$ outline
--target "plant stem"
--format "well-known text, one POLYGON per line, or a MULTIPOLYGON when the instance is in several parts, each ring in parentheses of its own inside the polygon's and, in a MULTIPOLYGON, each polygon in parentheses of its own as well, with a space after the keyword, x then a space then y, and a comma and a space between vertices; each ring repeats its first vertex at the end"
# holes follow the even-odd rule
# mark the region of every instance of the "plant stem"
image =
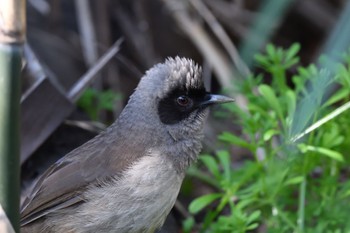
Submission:
POLYGON ((348 102, 347 102, 333 111, 322 118, 313 124, 301 133, 295 136, 290 140, 293 142, 294 142, 301 138, 307 134, 318 128, 329 121, 341 114, 347 110, 350 109, 350 101, 348 102))
POLYGON ((273 207, 271 208, 276 208, 276 209, 278 212, 279 217, 291 228, 292 228, 294 232, 295 231, 297 230, 297 226, 287 217, 289 216, 285 216, 287 215, 273 203, 271 206, 273 207))
POLYGON ((200 169, 196 169, 192 167, 188 169, 187 174, 189 176, 195 177, 196 178, 210 185, 218 190, 221 190, 221 188, 217 181, 199 170, 200 169))
POLYGON ((307 183, 306 176, 304 176, 304 178, 301 184, 300 183, 299 192, 299 200, 298 217, 297 223, 298 225, 298 231, 299 233, 303 233, 304 231, 305 210, 305 203, 306 191, 306 187, 307 183))

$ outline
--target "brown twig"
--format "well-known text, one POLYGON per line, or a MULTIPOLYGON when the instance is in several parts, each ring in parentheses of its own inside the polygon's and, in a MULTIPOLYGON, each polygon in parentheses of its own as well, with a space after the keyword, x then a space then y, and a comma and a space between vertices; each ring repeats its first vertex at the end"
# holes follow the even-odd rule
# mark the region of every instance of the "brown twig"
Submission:
POLYGON ((243 39, 248 31, 248 25, 250 25, 256 14, 252 12, 243 8, 242 4, 238 3, 234 4, 233 2, 229 2, 220 0, 204 0, 205 4, 209 7, 218 20, 226 26, 227 30, 238 38, 243 39))
POLYGON ((65 120, 65 124, 70 126, 74 126, 85 130, 93 133, 98 134, 106 130, 107 126, 100 122, 94 121, 85 121, 69 120, 65 120))
MULTIPOLYGON (((50 79, 51 83, 54 85, 57 90, 63 94, 65 93, 65 89, 62 85, 56 78, 52 77, 53 76, 52 72, 48 72, 48 70, 44 68, 42 64, 38 59, 36 55, 32 49, 29 44, 25 44, 24 47, 24 55, 26 63, 26 66, 28 70, 29 74, 29 78, 33 79, 34 80, 29 81, 33 83, 38 81, 39 80, 46 78, 50 79)), ((22 100, 28 97, 26 96, 31 93, 31 91, 27 91, 22 95, 21 100, 22 100)), ((35 85, 34 85, 30 87, 31 89, 35 88, 35 85)))
POLYGON ((187 218, 191 216, 191 215, 187 210, 182 204, 181 202, 177 200, 178 201, 176 201, 174 206, 177 211, 185 218, 187 218))
POLYGON ((122 4, 118 3, 118 5, 115 10, 114 16, 117 21, 127 40, 130 45, 135 49, 138 56, 137 57, 141 63, 146 68, 151 67, 154 63, 158 62, 157 56, 149 39, 146 32, 141 29, 135 25, 139 25, 134 18, 124 10, 122 4))
MULTIPOLYGON (((94 65, 98 59, 98 52, 96 34, 91 12, 90 1, 84 0, 75 0, 79 30, 80 32, 80 39, 82 47, 83 56, 86 64, 89 68, 94 65)), ((102 90, 102 81, 101 77, 94 80, 93 86, 98 90, 102 90)))
POLYGON ((336 14, 332 14, 331 8, 327 2, 323 1, 303 1, 303 0, 294 5, 296 6, 296 11, 304 17, 317 28, 325 32, 328 32, 335 24, 337 19, 336 14))
POLYGON ((81 34, 80 39, 81 42, 84 59, 87 65, 90 67, 98 60, 98 53, 96 45, 96 35, 90 8, 89 1, 83 0, 75 0, 75 2, 77 13, 77 18, 80 34, 81 34))
POLYGON ((203 0, 205 4, 209 6, 209 7, 213 12, 216 17, 222 16, 222 17, 227 19, 229 23, 238 22, 241 24, 250 25, 255 17, 256 13, 244 8, 244 4, 242 2, 238 1, 213 0, 203 0))

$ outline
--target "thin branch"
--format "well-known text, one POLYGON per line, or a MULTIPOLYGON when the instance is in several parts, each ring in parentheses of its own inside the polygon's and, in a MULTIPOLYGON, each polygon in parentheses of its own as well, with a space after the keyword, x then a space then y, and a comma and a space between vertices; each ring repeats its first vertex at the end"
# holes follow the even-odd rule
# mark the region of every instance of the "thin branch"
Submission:
POLYGON ((232 42, 230 38, 212 13, 201 0, 190 0, 189 2, 193 5, 199 14, 203 17, 210 27, 211 29, 217 37, 221 42, 227 51, 238 72, 244 77, 249 76, 251 73, 249 69, 240 57, 237 50, 235 46, 232 42))
POLYGON ((295 4, 296 10, 296 11, 311 23, 311 24, 324 32, 329 32, 329 30, 333 28, 336 22, 337 16, 334 12, 332 12, 330 4, 327 3, 329 2, 323 1, 308 1, 300 0, 295 4))
POLYGON ((314 130, 318 128, 332 119, 336 117, 345 111, 349 109, 350 109, 350 101, 339 107, 329 114, 319 120, 309 127, 302 133, 297 135, 290 140, 293 142, 294 142, 308 134, 314 130))
POLYGON ((126 11, 123 7, 121 3, 119 3, 115 10, 114 16, 118 23, 129 44, 136 50, 138 56, 137 57, 144 66, 144 67, 148 68, 150 67, 159 60, 151 42, 150 33, 146 29, 142 29, 142 27, 137 27, 138 23, 135 18, 126 11))
POLYGON ((95 76, 112 58, 116 55, 123 40, 119 39, 118 41, 114 43, 110 49, 98 60, 94 66, 93 66, 86 72, 69 92, 67 97, 73 101, 76 101, 80 96, 85 88, 94 80, 95 76))
POLYGON ((176 200, 178 201, 176 201, 174 206, 177 211, 184 217, 182 218, 187 218, 191 217, 191 215, 180 201, 176 200))
POLYGON ((77 127, 82 129, 93 133, 98 134, 106 130, 107 126, 100 122, 96 121, 85 121, 69 120, 65 120, 65 124, 71 126, 77 127))
POLYGON ((96 45, 96 36, 90 8, 89 1, 85 0, 75 0, 75 2, 77 13, 78 23, 80 34, 80 38, 82 46, 85 63, 90 67, 97 61, 98 57, 98 53, 96 45))
POLYGON ((233 74, 232 69, 229 63, 225 57, 199 23, 192 19, 189 15, 183 2, 179 1, 163 0, 164 3, 171 13, 179 27, 181 29, 187 34, 194 44, 212 66, 214 71, 216 74, 220 84, 224 87, 228 87, 232 86, 232 82, 233 74))
MULTIPOLYGON (((27 70, 28 68, 29 78, 35 79, 30 81, 33 83, 38 82, 38 80, 45 79, 43 78, 48 78, 58 91, 64 95, 65 91, 65 89, 59 81, 54 77, 52 72, 48 72, 48 69, 45 69, 28 43, 27 42, 24 46, 24 54, 27 70)), ((30 91, 26 91, 21 97, 21 101, 28 97, 29 94, 33 92, 30 91)), ((35 86, 30 86, 29 89, 35 88, 35 86)))

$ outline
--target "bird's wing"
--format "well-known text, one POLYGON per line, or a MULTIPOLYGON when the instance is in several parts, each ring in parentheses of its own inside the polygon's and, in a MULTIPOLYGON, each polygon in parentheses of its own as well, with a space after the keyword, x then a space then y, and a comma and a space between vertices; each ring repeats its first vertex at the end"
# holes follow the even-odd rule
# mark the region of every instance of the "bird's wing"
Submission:
POLYGON ((85 144, 71 152, 53 165, 41 176, 32 190, 31 194, 27 197, 22 206, 21 213, 21 227, 40 218, 51 212, 76 204, 83 201, 82 193, 89 185, 94 184, 99 181, 103 181, 111 177, 118 177, 119 174, 139 158, 145 154, 145 149, 143 148, 132 146, 122 142, 111 143, 107 141, 109 139, 103 135, 99 135, 85 144))

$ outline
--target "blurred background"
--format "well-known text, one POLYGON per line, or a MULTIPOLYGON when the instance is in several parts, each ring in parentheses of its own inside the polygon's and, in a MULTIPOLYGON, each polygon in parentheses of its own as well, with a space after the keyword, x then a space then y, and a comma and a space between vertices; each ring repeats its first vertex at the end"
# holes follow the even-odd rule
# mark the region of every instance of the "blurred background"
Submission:
POLYGON ((325 79, 332 83, 334 78, 332 62, 318 63, 321 54, 333 55, 347 51, 350 39, 350 3, 342 0, 140 0, 27 0, 27 34, 21 104, 21 141, 22 187, 24 192, 30 185, 48 166, 67 153, 96 135, 116 119, 145 71, 168 57, 178 56, 191 58, 203 66, 203 74, 207 87, 214 92, 224 92, 237 100, 234 106, 213 110, 206 131, 204 154, 215 154, 219 157, 204 156, 199 164, 190 170, 179 199, 164 232, 345 232, 348 228, 342 208, 349 203, 350 186, 347 182, 346 151, 350 142, 350 130, 342 133, 340 128, 348 123, 344 119, 335 126, 329 126, 322 136, 333 131, 334 137, 329 136, 328 141, 341 140, 331 149, 325 138, 297 145, 297 151, 278 168, 268 165, 283 157, 287 134, 297 135, 314 123, 348 101, 350 86, 345 84, 349 78, 348 63, 344 62, 344 81, 326 90, 326 85, 320 86, 311 77, 318 76, 324 68, 330 70, 325 79), (325 148, 326 159, 288 161, 295 154, 316 153, 325 148), (99 59, 112 48, 119 50, 103 67, 97 65, 99 59), (234 180, 242 179, 240 184, 222 185, 226 182, 221 175, 226 172, 234 180), (333 95, 332 109, 327 112, 316 111, 333 95), (322 102, 303 101, 306 92, 314 93, 322 102), (337 201, 341 210, 331 216, 324 215, 337 201), (284 85, 274 84, 282 71, 284 85), (249 121, 260 122, 253 131, 245 130, 253 124, 249 121), (292 119, 298 109, 300 114, 297 125, 292 119), (89 85, 80 86, 83 77, 89 78, 89 85), (263 187, 257 176, 266 178, 267 185, 263 187), (295 81, 296 77, 307 76, 303 83, 295 81), (268 191, 263 189, 269 187, 289 187, 268 191), (320 178, 314 186, 306 180, 320 178), (269 182, 269 178, 279 176, 282 180, 269 182), (326 179, 329 174, 337 174, 333 181, 326 179), (308 191, 313 190, 320 195, 307 196, 308 191), (294 105, 287 101, 285 95, 294 100, 294 105), (78 92, 72 96, 73 89, 78 87, 78 92), (319 164, 332 164, 324 168, 319 164), (268 126, 262 133, 258 130, 268 126), (333 149, 339 145, 343 150, 333 149), (89 75, 88 70, 97 72, 89 75), (254 198, 247 193, 254 193, 254 198), (311 63, 317 64, 310 68, 311 63))

